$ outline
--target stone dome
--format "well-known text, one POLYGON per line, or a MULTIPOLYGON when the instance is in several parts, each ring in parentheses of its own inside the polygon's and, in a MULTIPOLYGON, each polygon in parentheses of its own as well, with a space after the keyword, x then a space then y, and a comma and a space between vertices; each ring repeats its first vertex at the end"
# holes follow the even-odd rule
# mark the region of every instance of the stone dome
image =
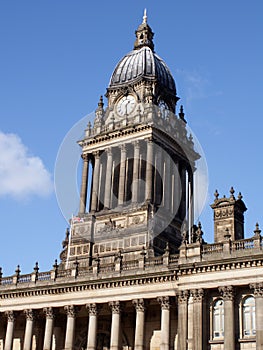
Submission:
POLYGON ((165 62, 148 46, 144 46, 130 52, 122 58, 115 68, 110 80, 109 88, 118 87, 132 83, 134 83, 142 78, 153 81, 156 80, 159 84, 168 89, 172 93, 176 95, 176 89, 175 82, 171 73, 165 62))

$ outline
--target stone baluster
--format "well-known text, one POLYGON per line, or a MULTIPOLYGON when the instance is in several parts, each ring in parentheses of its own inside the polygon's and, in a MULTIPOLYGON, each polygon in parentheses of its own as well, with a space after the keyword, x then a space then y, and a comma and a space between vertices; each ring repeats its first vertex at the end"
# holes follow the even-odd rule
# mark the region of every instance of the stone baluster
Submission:
POLYGON ((143 350, 144 348, 144 339, 145 313, 145 304, 143 299, 136 299, 138 300, 133 300, 133 305, 135 306, 136 312, 136 318, 135 333, 134 350, 143 350))
POLYGON ((170 346, 170 299, 169 295, 164 297, 158 297, 157 300, 161 305, 161 335, 160 350, 169 350, 170 346))
POLYGON ((178 349, 183 350, 187 350, 188 330, 188 303, 189 291, 185 290, 184 291, 180 291, 178 297, 178 349))
POLYGON ((79 213, 82 214, 83 214, 86 212, 87 194, 88 181, 89 163, 89 157, 86 153, 85 156, 83 153, 82 157, 83 161, 82 178, 81 186, 80 201, 79 213))
POLYGON ((88 329, 87 346, 87 350, 96 350, 97 344, 96 345, 97 337, 97 333, 98 313, 98 308, 96 304, 94 303, 92 304, 90 304, 86 305, 87 308, 89 312, 89 322, 88 329))
POLYGON ((139 173, 140 173, 139 169, 140 159, 139 160, 140 154, 140 145, 139 141, 135 141, 134 144, 134 154, 133 169, 133 173, 132 192, 132 203, 136 203, 138 202, 139 180, 139 173))
POLYGON ((125 181, 126 167, 127 149, 125 144, 121 145, 121 153, 120 166, 119 181, 118 200, 118 205, 121 206, 124 204, 125 186, 125 181))
POLYGON ((24 310, 24 312, 26 316, 26 326, 25 330, 24 343, 23 350, 31 350, 33 333, 33 329, 35 317, 35 313, 34 310, 30 309, 26 309, 28 310, 24 310))
POLYGON ((7 324, 5 341, 5 345, 4 350, 12 350, 13 344, 13 340, 15 321, 15 315, 14 311, 6 311, 5 314, 7 317, 7 324))
POLYGON ((203 289, 195 289, 191 291, 191 293, 193 300, 193 350, 202 350, 203 348, 203 328, 202 330, 203 324, 203 301, 204 293, 203 289))
POLYGON ((147 142, 147 153, 146 172, 146 176, 145 195, 145 200, 149 202, 153 201, 152 200, 152 191, 153 173, 153 140, 151 139, 150 138, 147 142))
POLYGON ((112 182, 112 166, 113 162, 112 151, 111 147, 106 150, 107 154, 107 161, 106 172, 105 187, 104 204, 104 208, 110 209, 110 202, 112 190, 111 186, 112 182))
POLYGON ((67 313, 67 317, 66 334, 64 350, 73 350, 74 346, 74 342, 75 326, 76 316, 77 310, 76 306, 72 305, 70 305, 64 307, 67 313))
POLYGON ((224 300, 224 348, 230 350, 235 350, 235 330, 234 325, 235 327, 234 316, 234 290, 232 286, 225 286, 219 288, 220 293, 221 293, 224 300))
POLYGON ((54 320, 55 316, 53 308, 49 307, 43 309, 44 313, 46 316, 46 320, 44 337, 44 341, 43 350, 51 350, 52 346, 52 340, 54 324, 54 320))
POLYGON ((255 315, 256 321, 255 319, 256 325, 256 350, 262 350, 263 348, 263 283, 261 282, 259 283, 255 283, 250 285, 250 288, 253 289, 255 300, 255 315))
POLYGON ((121 344, 120 340, 121 340, 120 336, 121 318, 121 303, 118 301, 112 301, 114 302, 110 302, 109 305, 111 307, 112 313, 111 335, 110 344, 110 350, 120 350, 121 346, 121 344))

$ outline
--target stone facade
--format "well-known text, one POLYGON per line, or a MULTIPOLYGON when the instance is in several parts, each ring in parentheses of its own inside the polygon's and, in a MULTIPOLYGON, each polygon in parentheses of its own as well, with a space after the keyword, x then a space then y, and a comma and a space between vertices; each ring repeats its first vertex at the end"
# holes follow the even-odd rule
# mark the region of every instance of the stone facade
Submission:
POLYGON ((236 199, 232 187, 229 196, 220 198, 216 190, 214 202, 211 206, 214 211, 215 243, 207 244, 204 239, 201 224, 193 225, 193 208, 190 200, 193 194, 195 165, 200 156, 195 150, 193 140, 187 131, 183 108, 176 114, 177 95, 174 80, 167 66, 154 52, 153 35, 145 13, 143 22, 137 30, 134 51, 123 58, 115 69, 107 93, 108 105, 105 109, 102 97, 99 102, 93 127, 88 124, 84 139, 78 142, 82 148, 83 169, 78 217, 71 219, 71 231, 67 229, 59 264, 56 260, 51 271, 40 272, 37 263, 31 274, 22 275, 18 266, 13 276, 3 277, 0 271, 0 349, 5 350, 79 350, 83 349, 94 350, 206 350, 263 349, 263 242, 258 224, 251 238, 244 239, 244 213, 246 209, 240 193, 236 199))

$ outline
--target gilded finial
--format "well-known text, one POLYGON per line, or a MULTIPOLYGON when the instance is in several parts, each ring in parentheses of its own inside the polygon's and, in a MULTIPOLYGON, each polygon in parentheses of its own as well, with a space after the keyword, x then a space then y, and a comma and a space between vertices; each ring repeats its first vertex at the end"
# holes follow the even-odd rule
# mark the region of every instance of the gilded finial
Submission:
POLYGON ((147 9, 145 8, 144 10, 143 23, 147 24, 147 9))

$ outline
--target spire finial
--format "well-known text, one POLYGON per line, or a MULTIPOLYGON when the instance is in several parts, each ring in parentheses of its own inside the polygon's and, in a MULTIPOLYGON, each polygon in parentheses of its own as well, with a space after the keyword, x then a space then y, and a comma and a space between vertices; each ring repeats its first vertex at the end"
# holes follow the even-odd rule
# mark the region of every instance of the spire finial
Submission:
POLYGON ((147 23, 147 9, 145 8, 144 10, 143 23, 147 23))

